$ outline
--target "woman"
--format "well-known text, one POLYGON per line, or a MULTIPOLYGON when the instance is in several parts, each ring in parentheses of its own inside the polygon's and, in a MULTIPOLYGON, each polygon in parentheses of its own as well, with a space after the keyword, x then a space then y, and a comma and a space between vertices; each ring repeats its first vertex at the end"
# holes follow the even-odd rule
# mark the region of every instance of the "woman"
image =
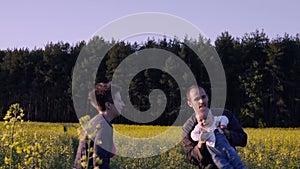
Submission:
POLYGON ((120 92, 120 88, 110 83, 99 83, 89 94, 89 99, 92 106, 96 108, 99 113, 85 124, 79 144, 77 152, 75 161, 74 168, 78 169, 85 168, 93 168, 97 167, 103 169, 110 169, 110 158, 115 154, 115 148, 113 142, 113 128, 110 122, 116 117, 120 116, 124 103, 121 98, 120 92))

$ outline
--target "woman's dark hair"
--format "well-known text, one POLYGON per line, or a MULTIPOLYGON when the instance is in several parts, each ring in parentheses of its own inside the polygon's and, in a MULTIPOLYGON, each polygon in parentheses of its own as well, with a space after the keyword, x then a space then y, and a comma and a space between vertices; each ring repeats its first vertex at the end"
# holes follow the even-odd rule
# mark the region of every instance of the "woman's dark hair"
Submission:
POLYGON ((106 109, 105 103, 108 102, 113 104, 113 97, 115 96, 116 92, 120 92, 121 90, 121 88, 119 86, 111 84, 111 82, 107 83, 97 83, 95 87, 89 94, 89 99, 90 97, 91 102, 96 102, 98 106, 101 111, 105 111, 106 109), (112 93, 113 92, 115 93, 112 93))

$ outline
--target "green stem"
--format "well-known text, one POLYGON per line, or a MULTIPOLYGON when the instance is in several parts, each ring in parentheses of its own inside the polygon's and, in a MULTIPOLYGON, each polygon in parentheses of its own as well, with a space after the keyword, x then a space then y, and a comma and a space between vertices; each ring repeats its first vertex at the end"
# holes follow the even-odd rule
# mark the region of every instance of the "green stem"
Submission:
MULTIPOLYGON (((11 134, 11 139, 10 146, 11 144, 10 149, 10 159, 11 161, 12 160, 13 150, 13 145, 12 147, 14 140, 14 129, 16 121, 14 121, 12 125, 11 134)), ((10 160, 10 166, 9 168, 12 169, 12 163, 10 160)))

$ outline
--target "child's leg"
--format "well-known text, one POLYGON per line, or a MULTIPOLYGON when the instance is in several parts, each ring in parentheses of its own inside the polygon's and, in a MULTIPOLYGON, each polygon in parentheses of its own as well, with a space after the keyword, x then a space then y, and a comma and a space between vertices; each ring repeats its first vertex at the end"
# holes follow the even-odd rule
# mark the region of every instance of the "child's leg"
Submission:
POLYGON ((227 139, 225 135, 218 132, 215 132, 216 140, 216 144, 224 149, 227 159, 231 166, 236 169, 247 169, 247 168, 243 163, 241 159, 236 151, 230 144, 227 139))
POLYGON ((226 153, 227 151, 227 155, 230 161, 230 165, 231 164, 235 167, 233 168, 240 169, 247 169, 247 168, 244 164, 234 148, 232 146, 225 148, 227 149, 226 153))
POLYGON ((216 144, 216 146, 215 147, 207 146, 207 148, 210 153, 212 157, 212 159, 216 165, 219 169, 233 169, 235 168, 231 165, 226 153, 226 150, 224 149, 220 146, 216 144))

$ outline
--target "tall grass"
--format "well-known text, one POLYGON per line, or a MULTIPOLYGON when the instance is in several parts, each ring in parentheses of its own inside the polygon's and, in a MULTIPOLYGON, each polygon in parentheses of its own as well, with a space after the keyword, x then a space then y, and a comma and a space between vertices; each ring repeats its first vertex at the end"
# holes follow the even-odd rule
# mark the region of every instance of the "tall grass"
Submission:
POLYGON ((300 169, 300 128, 277 128, 255 129, 249 129, 249 128, 245 130, 248 134, 248 145, 244 148, 238 148, 238 152, 245 162, 248 167, 254 169, 258 168, 271 169, 277 169, 275 168, 281 169, 285 168, 288 169, 295 168, 300 169))
POLYGON ((48 168, 72 168, 72 164, 74 156, 74 148, 77 141, 75 132, 76 128, 71 124, 58 124, 42 123, 24 122, 22 121, 23 111, 18 104, 13 104, 8 111, 4 118, 5 122, 1 124, 1 129, 0 136, 1 140, 0 147, 0 169, 21 169, 33 168, 37 169, 48 168))
MULTIPOLYGON (((0 122, 0 136, 1 140, 0 147, 0 169, 22 168, 27 169, 38 168, 42 169, 47 168, 55 169, 68 168, 72 168, 75 153, 76 153, 78 142, 77 130, 80 124, 55 123, 22 122, 20 115, 22 111, 16 105, 10 112, 17 111, 15 115, 11 113, 9 118, 7 115, 6 122, 0 122)), ((246 147, 242 148, 238 147, 238 153, 249 169, 287 168, 292 169, 300 168, 300 128, 290 128, 286 129, 276 128, 259 129, 245 128, 248 135, 248 143, 246 147)), ((156 156, 145 158, 133 158, 117 156, 111 159, 111 167, 117 169, 122 168, 126 169, 171 168, 179 168, 189 169, 198 168, 189 164, 185 160, 184 153, 180 141, 175 147, 163 153, 156 156)), ((115 131, 127 136, 138 138, 148 138, 160 134, 169 128, 165 126, 148 126, 126 125, 114 125, 115 131)), ((135 151, 134 147, 136 147, 135 143, 131 142, 126 142, 119 145, 124 147, 119 147, 119 151, 135 151)), ((181 135, 181 127, 177 127, 173 134, 181 135)), ((173 141, 165 138, 160 141, 168 143, 173 141)), ((147 145, 143 145, 145 149, 154 147, 147 147, 147 145)))

